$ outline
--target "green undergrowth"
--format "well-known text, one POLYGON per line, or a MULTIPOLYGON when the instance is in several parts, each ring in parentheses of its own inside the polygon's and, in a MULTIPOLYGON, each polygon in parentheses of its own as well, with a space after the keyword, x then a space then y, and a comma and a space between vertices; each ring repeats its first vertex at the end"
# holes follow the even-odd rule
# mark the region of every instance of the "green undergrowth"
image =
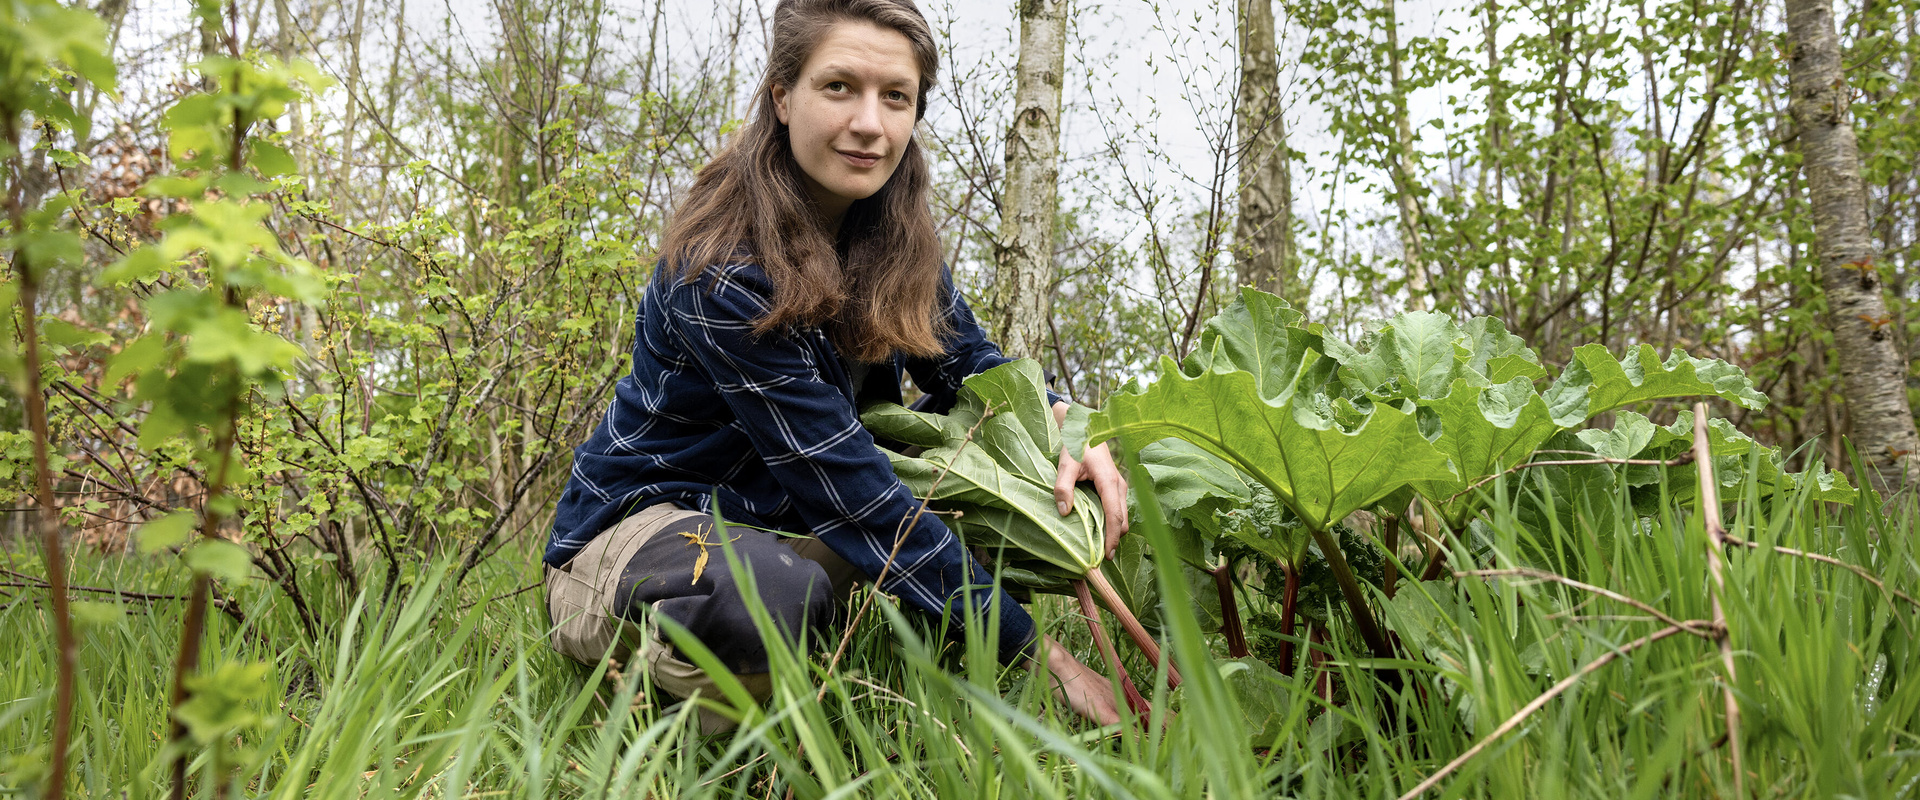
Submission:
MULTIPOLYGON (((1332 630, 1317 671, 1284 678, 1256 660, 1227 661, 1218 636, 1191 613, 1162 613, 1167 649, 1188 681, 1175 695, 1153 689, 1151 665, 1131 664, 1155 711, 1143 725, 1096 730, 1056 707, 1039 679, 997 666, 982 635, 950 647, 883 601, 854 631, 847 653, 829 674, 825 656, 800 657, 774 641, 775 699, 729 735, 701 737, 691 708, 660 703, 637 676, 580 667, 547 650, 539 590, 514 593, 538 579, 535 565, 498 562, 450 590, 441 567, 410 576, 397 601, 343 597, 319 569, 306 577, 311 595, 343 606, 340 626, 310 640, 281 595, 264 581, 230 588, 246 623, 215 612, 200 663, 211 679, 193 712, 195 795, 242 797, 803 797, 1395 797, 1432 774, 1541 693, 1587 664, 1664 626, 1646 611, 1557 583, 1477 576, 1401 586, 1393 598, 1371 597, 1399 644, 1397 659, 1372 659, 1347 630, 1332 630)), ((1761 546, 1728 552, 1725 603, 1736 656, 1747 791, 1766 797, 1903 797, 1920 791, 1920 680, 1914 679, 1916 608, 1892 593, 1920 594, 1912 504, 1835 506, 1747 485, 1728 496, 1730 533, 1761 546), (1776 546, 1827 555, 1883 579, 1886 591, 1846 569, 1773 550, 1776 546)), ((1718 653, 1709 639, 1681 634, 1637 648, 1586 676, 1440 783, 1429 797, 1730 797, 1718 653)), ((76 796, 144 798, 164 795, 169 681, 184 603, 160 600, 85 605, 72 779, 76 796)), ((1476 550, 1453 553, 1453 564, 1552 571, 1637 599, 1677 620, 1710 619, 1707 560, 1700 518, 1670 505, 1652 517, 1610 514, 1605 525, 1525 527, 1498 487, 1476 550)), ((48 744, 53 652, 37 589, 5 588, 0 607, 0 792, 31 796, 48 744)), ((82 554, 74 563, 74 584, 162 595, 181 594, 190 576, 172 557, 82 554)), ((1043 624, 1092 660, 1084 624, 1051 598, 1037 602, 1043 624)), ((1165 608, 1193 608, 1198 601, 1173 557, 1156 565, 1165 608)), ((1174 550, 1150 503, 1132 531, 1161 553, 1174 550)), ((4 556, 18 576, 41 571, 18 546, 4 556)))

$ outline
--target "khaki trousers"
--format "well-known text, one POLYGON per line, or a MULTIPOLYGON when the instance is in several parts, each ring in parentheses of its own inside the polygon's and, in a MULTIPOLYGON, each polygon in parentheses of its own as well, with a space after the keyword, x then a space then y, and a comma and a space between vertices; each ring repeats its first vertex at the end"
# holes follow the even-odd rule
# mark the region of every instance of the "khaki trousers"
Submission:
MULTIPOLYGON (((653 623, 642 626, 615 613, 615 592, 623 569, 639 549, 657 533, 689 518, 707 518, 704 513, 682 510, 670 504, 658 504, 631 515, 593 539, 563 567, 546 567, 545 586, 551 629, 550 645, 558 652, 584 664, 595 665, 608 656, 645 669, 655 687, 682 701, 698 694, 712 699, 720 696, 711 675, 678 656, 653 623)), ((813 537, 783 538, 781 542, 802 558, 815 562, 826 572, 836 597, 843 605, 864 575, 813 537)), ((734 675, 756 700, 764 702, 771 693, 770 675, 761 673, 734 675)), ((717 733, 732 729, 735 723, 704 707, 699 711, 702 733, 717 733)))

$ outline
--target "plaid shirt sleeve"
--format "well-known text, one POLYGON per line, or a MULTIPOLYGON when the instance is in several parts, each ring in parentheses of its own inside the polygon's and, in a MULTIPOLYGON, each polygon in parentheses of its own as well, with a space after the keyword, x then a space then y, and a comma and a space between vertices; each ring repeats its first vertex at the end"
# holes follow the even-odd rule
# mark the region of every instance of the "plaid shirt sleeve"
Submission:
POLYGON ((768 313, 770 291, 755 267, 710 268, 698 281, 673 285, 667 300, 683 348, 719 392, 760 457, 791 498, 797 513, 822 542, 871 577, 879 575, 898 546, 881 588, 926 613, 946 617, 951 630, 959 630, 982 609, 998 608, 999 658, 1008 663, 1030 653, 1035 636, 1032 619, 1023 607, 996 587, 950 530, 932 514, 915 514, 921 505, 897 478, 856 415, 852 400, 825 377, 816 353, 833 351, 809 346, 804 337, 825 336, 815 329, 754 335, 752 322, 768 313))

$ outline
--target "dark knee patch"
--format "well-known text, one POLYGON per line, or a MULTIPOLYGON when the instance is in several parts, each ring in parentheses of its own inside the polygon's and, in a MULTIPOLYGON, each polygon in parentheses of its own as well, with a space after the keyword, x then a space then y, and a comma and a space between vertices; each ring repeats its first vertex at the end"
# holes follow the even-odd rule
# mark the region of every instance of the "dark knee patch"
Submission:
MULTIPOLYGON (((646 606, 689 629, 733 673, 755 673, 768 671, 767 651, 741 588, 742 576, 735 574, 711 518, 691 517, 672 523, 648 539, 623 568, 614 597, 613 614, 638 621, 646 606)), ((818 564, 798 556, 773 534, 752 528, 732 527, 725 532, 735 556, 752 576, 758 597, 784 640, 807 648, 830 627, 835 610, 829 577, 818 564)))

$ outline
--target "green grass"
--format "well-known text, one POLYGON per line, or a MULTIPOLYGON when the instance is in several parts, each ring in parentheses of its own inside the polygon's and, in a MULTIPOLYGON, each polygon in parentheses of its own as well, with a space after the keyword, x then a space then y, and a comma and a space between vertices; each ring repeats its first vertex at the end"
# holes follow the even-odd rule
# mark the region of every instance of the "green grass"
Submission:
MULTIPOLYGON (((1285 679, 1216 662, 1217 638, 1185 615, 1167 614, 1169 650, 1189 682, 1173 698, 1156 692, 1153 722, 1117 731, 1091 729, 1054 704, 1040 679, 995 665, 983 636, 952 647, 884 602, 856 631, 847 658, 833 671, 774 642, 775 699, 728 736, 700 737, 690 708, 662 708, 638 678, 584 669, 547 650, 539 591, 511 594, 537 578, 533 566, 496 560, 453 593, 440 566, 422 566, 399 604, 343 596, 321 569, 303 579, 335 627, 314 643, 270 585, 236 586, 248 624, 214 614, 201 664, 267 663, 265 680, 222 690, 239 699, 222 747, 195 749, 194 788, 201 795, 297 797, 840 797, 1395 797, 1435 771, 1549 687, 1599 656, 1662 627, 1640 610, 1557 584, 1477 577, 1403 587, 1383 615, 1404 640, 1405 661, 1376 663, 1337 630, 1330 647, 1334 698, 1317 697, 1311 674, 1285 679), (1264 738, 1251 742, 1244 722, 1249 710, 1273 713, 1264 738), (1397 686, 1374 670, 1400 666, 1397 686)), ((1920 793, 1920 655, 1915 652, 1916 609, 1844 569, 1772 551, 1774 545, 1830 555, 1879 575, 1891 589, 1920 595, 1913 504, 1840 509, 1747 491, 1728 504, 1731 533, 1767 546, 1729 552, 1725 604, 1737 656, 1747 794, 1768 797, 1905 797, 1920 793)), ((1683 633, 1641 648, 1589 675, 1439 784, 1429 797, 1725 797, 1734 791, 1720 702, 1724 676, 1713 642, 1683 633)), ((160 600, 84 626, 71 787, 76 796, 145 798, 165 795, 168 684, 184 603, 160 600)), ((1685 509, 1607 529, 1527 530, 1498 502, 1473 551, 1455 552, 1455 564, 1541 567, 1634 597, 1682 620, 1711 617, 1702 523, 1685 509)), ((0 791, 28 794, 44 766, 53 679, 49 628, 32 590, 12 590, 0 607, 0 791)), ((188 575, 172 558, 85 555, 73 564, 75 584, 160 593, 182 592, 188 575)), ((1056 635, 1091 657, 1084 626, 1054 600, 1035 604, 1056 635)), ((1161 575, 1169 608, 1190 607, 1185 582, 1161 575)), ((10 569, 38 572, 31 552, 13 549, 10 569)), ((1138 523, 1132 536, 1166 537, 1158 526, 1138 523)), ((1147 690, 1151 665, 1129 665, 1147 690)))

